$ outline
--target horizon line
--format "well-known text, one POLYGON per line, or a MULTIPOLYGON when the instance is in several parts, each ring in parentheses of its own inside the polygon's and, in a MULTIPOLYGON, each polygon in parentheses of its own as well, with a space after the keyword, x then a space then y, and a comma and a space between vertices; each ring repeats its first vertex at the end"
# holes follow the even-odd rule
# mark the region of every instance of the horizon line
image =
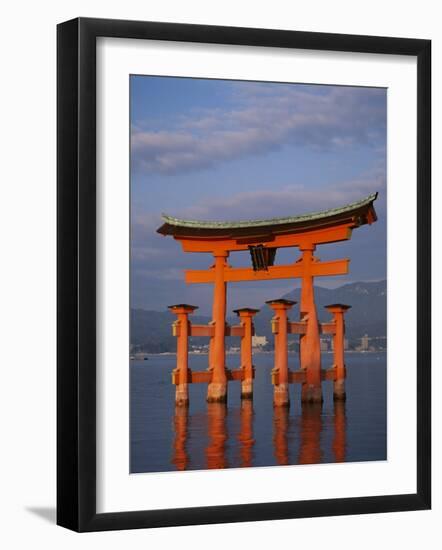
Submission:
MULTIPOLYGON (((361 281, 363 280, 341 284, 343 285, 332 288, 326 287, 319 285, 314 284, 314 288, 320 288, 324 290, 334 291, 351 285, 356 285, 361 283, 368 284, 374 283, 387 282, 387 278, 383 278, 381 279, 376 279, 361 281)), ((150 311, 159 312, 163 313, 163 312, 167 311, 167 305, 164 310, 162 308, 161 310, 155 309, 147 309, 143 307, 138 307, 130 306, 130 310, 135 310, 150 311)), ((296 287, 292 290, 296 290, 301 287, 296 287)), ((206 314, 202 316, 207 316, 206 314)))

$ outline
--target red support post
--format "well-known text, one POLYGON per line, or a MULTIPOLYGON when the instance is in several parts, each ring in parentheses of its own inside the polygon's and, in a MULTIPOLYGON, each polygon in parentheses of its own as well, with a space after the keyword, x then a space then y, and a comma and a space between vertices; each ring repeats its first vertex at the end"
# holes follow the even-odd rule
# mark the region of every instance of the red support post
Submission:
POLYGON ((228 252, 223 250, 214 252, 214 291, 213 312, 214 334, 210 344, 209 359, 213 363, 208 365, 212 373, 212 379, 208 386, 207 402, 227 402, 227 377, 225 363, 225 341, 226 319, 226 283, 224 279, 224 273, 227 263, 228 252))
POLYGON ((334 362, 333 367, 336 371, 336 377, 334 383, 333 395, 334 399, 344 401, 346 398, 345 383, 346 372, 344 354, 344 341, 345 329, 344 314, 351 306, 343 304, 331 304, 324 307, 334 316, 333 321, 335 325, 335 329, 333 337, 334 362))
POLYGON ((188 316, 195 311, 199 307, 186 304, 177 304, 168 307, 172 312, 177 315, 177 320, 173 325, 173 332, 177 339, 177 356, 176 368, 172 374, 172 380, 176 387, 176 392, 175 401, 177 406, 188 406, 189 402, 188 389, 189 375, 188 356, 189 321, 188 316))
POLYGON ((288 330, 288 326, 287 311, 291 309, 296 302, 284 299, 278 299, 265 302, 274 310, 274 316, 272 320, 272 330, 275 336, 275 361, 274 368, 272 372, 272 377, 274 381, 274 406, 284 406, 289 407, 290 403, 289 394, 288 350, 288 342, 287 338, 288 330))
POLYGON ((233 311, 239 316, 241 325, 244 330, 243 335, 241 338, 241 368, 243 371, 243 378, 241 384, 241 399, 253 399, 253 373, 252 350, 253 322, 253 318, 259 311, 258 309, 246 308, 242 308, 233 311))
POLYGON ((301 291, 300 316, 300 320, 306 322, 306 332, 300 336, 300 363, 301 369, 306 369, 306 382, 302 384, 301 399, 303 403, 321 403, 323 400, 322 396, 321 377, 321 363, 319 326, 314 296, 314 288, 313 279, 314 267, 317 262, 313 254, 315 248, 315 244, 301 246, 302 256, 300 262, 303 267, 303 273, 301 291))

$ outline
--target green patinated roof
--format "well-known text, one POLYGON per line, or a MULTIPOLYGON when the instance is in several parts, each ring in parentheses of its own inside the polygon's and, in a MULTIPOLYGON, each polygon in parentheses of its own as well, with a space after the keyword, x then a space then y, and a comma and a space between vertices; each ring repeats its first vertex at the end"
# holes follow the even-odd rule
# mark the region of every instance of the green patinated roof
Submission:
POLYGON ((205 221, 181 219, 163 214, 162 219, 169 225, 179 227, 183 227, 199 229, 232 229, 254 227, 269 226, 307 222, 313 221, 346 213, 368 205, 377 199, 378 192, 371 194, 365 198, 341 207, 295 216, 256 220, 226 221, 205 221))

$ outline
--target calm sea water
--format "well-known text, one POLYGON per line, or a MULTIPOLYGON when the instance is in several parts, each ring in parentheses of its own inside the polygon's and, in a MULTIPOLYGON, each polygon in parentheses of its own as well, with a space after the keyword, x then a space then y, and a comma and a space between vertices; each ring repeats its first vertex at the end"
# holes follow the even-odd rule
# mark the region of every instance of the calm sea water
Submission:
MULTIPOLYGON (((300 406, 300 384, 291 384, 291 409, 274 408, 272 402, 273 387, 270 381, 270 372, 273 366, 273 354, 253 354, 256 371, 253 401, 240 401, 240 382, 229 382, 228 405, 205 403, 207 384, 190 385, 190 408, 176 408, 174 402, 174 387, 171 383, 171 372, 175 365, 175 355, 149 356, 149 361, 130 361, 130 401, 131 405, 130 446, 130 473, 256 466, 382 460, 386 460, 386 353, 347 353, 347 402, 333 404, 331 382, 323 382, 324 402, 322 406, 300 406)), ((190 367, 195 370, 207 369, 207 356, 192 355, 190 359, 190 367)), ((227 355, 228 368, 238 368, 239 355, 227 355)), ((324 354, 322 358, 323 369, 332 365, 332 354, 324 354)), ((298 369, 296 354, 289 356, 290 369, 298 369)))

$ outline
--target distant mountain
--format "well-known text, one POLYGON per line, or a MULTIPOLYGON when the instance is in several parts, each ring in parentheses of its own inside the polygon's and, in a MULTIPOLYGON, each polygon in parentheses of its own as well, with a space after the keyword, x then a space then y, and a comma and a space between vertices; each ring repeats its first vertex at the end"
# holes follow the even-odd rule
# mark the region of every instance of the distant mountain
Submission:
MULTIPOLYGON (((324 306, 333 303, 340 303, 351 305, 351 309, 346 314, 346 337, 350 340, 357 339, 366 334, 373 337, 386 336, 386 280, 377 282, 364 282, 350 283, 334 289, 329 289, 315 285, 315 300, 320 321, 326 321, 332 318, 324 306)), ((255 318, 255 333, 271 337, 270 322, 272 311, 266 304, 255 318)), ((289 316, 293 320, 299 319, 300 288, 298 288, 282 297, 298 302, 291 311, 289 316)))
MULTIPOLYGON (((327 321, 332 317, 323 307, 331 303, 343 303, 352 306, 346 315, 346 336, 350 342, 356 341, 366 334, 372 337, 386 336, 386 307, 387 289, 385 280, 377 282, 360 282, 347 284, 334 289, 329 289, 319 286, 315 286, 315 299, 320 321, 327 321)), ((171 325, 177 317, 168 311, 161 312, 134 308, 131 312, 131 345, 134 350, 152 353, 175 351, 176 343, 171 331, 171 325)), ((265 303, 255 318, 255 334, 266 336, 269 342, 273 341, 270 322, 272 311, 265 303)), ((296 289, 282 297, 298 302, 290 312, 290 320, 299 320, 300 289, 296 289)), ((200 324, 207 324, 211 319, 206 316, 192 316, 192 322, 200 324)), ((207 343, 207 338, 193 338, 192 342, 196 344, 207 343)), ((237 318, 229 318, 228 323, 237 323, 237 318)))

